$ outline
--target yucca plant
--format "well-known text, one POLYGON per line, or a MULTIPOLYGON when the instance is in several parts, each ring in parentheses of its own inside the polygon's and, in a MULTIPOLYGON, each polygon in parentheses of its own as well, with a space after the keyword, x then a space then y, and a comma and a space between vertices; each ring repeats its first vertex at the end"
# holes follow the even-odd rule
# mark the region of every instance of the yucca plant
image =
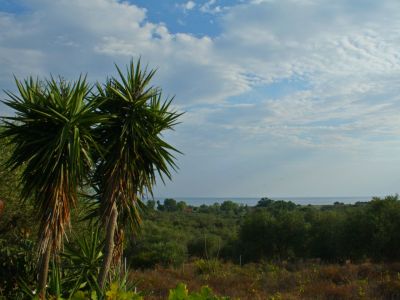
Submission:
POLYGON ((21 197, 25 200, 32 199, 40 222, 39 237, 39 279, 38 286, 41 298, 45 298, 45 293, 50 259, 61 249, 66 231, 70 224, 70 212, 76 201, 78 189, 84 182, 89 170, 92 166, 91 150, 97 146, 92 135, 93 126, 101 122, 103 117, 95 112, 95 102, 90 102, 86 100, 90 90, 85 78, 80 78, 75 82, 68 82, 61 79, 57 80, 53 78, 40 82, 31 78, 24 81, 15 80, 19 93, 6 92, 8 99, 2 102, 15 111, 15 116, 3 118, 4 130, 0 137, 8 137, 10 142, 13 146, 13 153, 7 164, 9 168, 13 169, 24 166, 20 179, 22 188, 21 197))
POLYGON ((84 236, 76 239, 74 243, 68 243, 61 255, 62 257, 66 259, 65 271, 67 274, 64 279, 67 285, 71 288, 69 292, 72 296, 74 294, 79 290, 85 290, 94 291, 99 295, 102 293, 97 284, 97 278, 99 271, 100 262, 102 257, 102 252, 104 241, 99 235, 99 227, 90 226, 88 236, 84 236))
POLYGON ((166 142, 162 137, 163 132, 174 127, 180 114, 170 108, 172 99, 162 100, 161 90, 149 85, 155 73, 154 70, 142 69, 140 61, 135 65, 132 60, 124 74, 117 66, 119 78, 110 78, 105 85, 97 84, 97 94, 96 99, 101 102, 99 109, 100 113, 109 117, 108 121, 101 124, 98 128, 99 143, 104 150, 104 154, 96 163, 95 181, 99 192, 101 218, 106 227, 106 239, 103 264, 98 278, 99 286, 104 287, 105 281, 111 265, 115 246, 114 240, 122 241, 123 233, 122 229, 128 220, 134 228, 141 223, 140 213, 142 203, 140 199, 146 193, 152 194, 152 189, 158 175, 162 181, 164 177, 171 178, 170 168, 176 169, 175 160, 173 153, 179 151, 166 142))

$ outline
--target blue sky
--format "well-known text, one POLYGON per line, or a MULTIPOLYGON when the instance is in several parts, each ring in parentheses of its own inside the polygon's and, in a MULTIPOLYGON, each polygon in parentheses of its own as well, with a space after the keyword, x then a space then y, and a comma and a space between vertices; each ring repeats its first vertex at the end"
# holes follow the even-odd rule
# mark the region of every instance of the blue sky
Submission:
MULTIPOLYGON (((397 0, 368 1, 364 0, 238 0, 166 1, 132 0, 128 1, 106 0, 1 0, 0 5, 0 89, 15 90, 12 77, 61 75, 72 80, 85 72, 93 83, 115 73, 114 62, 123 65, 140 56, 150 67, 159 68, 154 83, 162 87, 165 95, 175 95, 175 108, 185 113, 175 131, 166 133, 165 137, 185 154, 178 157, 179 170, 170 182, 156 187, 156 196, 167 197, 201 196, 236 197, 289 196, 358 196, 391 194, 399 192, 400 144, 400 5, 397 0)), ((4 105, 0 105, 0 115, 13 114, 4 105)))

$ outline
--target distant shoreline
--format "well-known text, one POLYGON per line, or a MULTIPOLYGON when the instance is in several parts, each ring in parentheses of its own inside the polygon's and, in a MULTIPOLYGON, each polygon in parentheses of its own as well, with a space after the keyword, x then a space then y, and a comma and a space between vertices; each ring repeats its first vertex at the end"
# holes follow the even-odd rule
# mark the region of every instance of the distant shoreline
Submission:
MULTIPOLYGON (((353 204, 357 202, 366 202, 371 200, 374 196, 341 197, 271 197, 265 196, 268 198, 274 200, 279 200, 290 201, 300 205, 332 205, 336 202, 347 204, 353 204)), ((216 203, 220 204, 225 201, 231 201, 243 205, 254 206, 263 197, 156 197, 153 199, 163 202, 164 199, 169 198, 175 199, 177 201, 183 201, 192 206, 209 205, 216 203)))

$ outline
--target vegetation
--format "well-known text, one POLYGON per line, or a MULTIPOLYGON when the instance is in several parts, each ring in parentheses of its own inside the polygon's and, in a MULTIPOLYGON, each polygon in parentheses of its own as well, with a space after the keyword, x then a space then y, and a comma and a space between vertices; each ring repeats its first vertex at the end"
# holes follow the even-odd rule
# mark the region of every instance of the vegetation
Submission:
POLYGON ((146 193, 152 193, 152 188, 156 181, 156 175, 171 178, 170 167, 175 168, 174 158, 170 151, 179 152, 162 139, 161 135, 165 130, 172 129, 180 115, 170 109, 171 100, 161 101, 161 91, 149 85, 155 71, 142 71, 139 60, 136 66, 131 62, 125 75, 117 68, 120 78, 112 78, 103 86, 97 84, 97 91, 96 102, 99 102, 99 114, 106 117, 108 121, 100 123, 96 130, 99 143, 104 151, 97 161, 94 176, 94 182, 98 191, 99 208, 102 221, 106 226, 106 238, 103 265, 99 274, 99 287, 103 288, 114 255, 114 261, 119 260, 114 253, 114 240, 120 247, 118 256, 122 257, 123 227, 129 220, 134 230, 140 223, 140 197, 146 193))
POLYGON ((262 261, 292 261, 317 258, 329 263, 342 263, 348 260, 355 261, 362 261, 369 259, 376 261, 397 261, 400 257, 400 201, 397 195, 383 198, 374 198, 369 202, 350 205, 337 204, 318 207, 312 206, 302 206, 289 202, 261 199, 256 207, 241 206, 230 201, 208 206, 192 207, 187 205, 181 210, 168 199, 158 205, 160 210, 149 209, 144 219, 144 225, 138 239, 130 241, 127 246, 126 252, 132 266, 144 268, 159 265, 181 265, 186 256, 189 260, 193 257, 207 259, 217 258, 235 263, 250 263, 262 261), (165 249, 160 251, 155 249, 165 249))
POLYGON ((4 103, 15 110, 16 116, 5 118, 4 129, 1 136, 9 138, 9 143, 13 145, 12 153, 7 162, 9 168, 14 169, 24 166, 21 176, 21 196, 23 200, 34 199, 40 224, 38 244, 40 257, 39 270, 39 289, 41 294, 45 294, 49 264, 51 257, 61 249, 64 235, 70 224, 70 213, 77 200, 78 186, 82 185, 92 163, 90 155, 94 141, 90 133, 92 126, 99 121, 99 117, 94 111, 93 102, 85 102, 89 89, 84 79, 80 79, 74 83, 68 83, 62 80, 58 81, 51 79, 41 83, 31 78, 23 82, 16 80, 19 94, 7 93, 10 99, 4 103))
POLYGON ((146 300, 167 299, 170 288, 181 282, 186 282, 189 289, 198 292, 202 286, 209 286, 216 295, 223 295, 232 299, 260 299, 264 300, 287 299, 291 300, 310 299, 325 300, 338 299, 373 299, 377 300, 400 299, 400 284, 399 275, 400 267, 398 263, 373 263, 368 261, 357 264, 350 263, 344 264, 328 264, 315 261, 301 262, 303 261, 274 263, 268 262, 253 263, 242 266, 235 264, 220 262, 216 270, 205 273, 203 268, 199 269, 198 261, 193 261, 180 268, 166 267, 159 266, 153 269, 139 270, 132 271, 131 278, 137 282, 137 286, 146 300))
MULTIPOLYGON (((134 230, 140 223, 140 196, 146 193, 152 193, 152 187, 156 181, 156 176, 172 178, 169 168, 175 168, 174 158, 170 152, 179 152, 161 138, 163 131, 173 128, 179 115, 170 109, 171 100, 162 101, 160 88, 148 86, 155 72, 141 69, 140 62, 135 65, 132 61, 127 70, 126 76, 117 68, 121 79, 110 78, 104 86, 97 84, 97 91, 93 92, 84 79, 71 83, 60 78, 41 81, 30 78, 22 82, 16 79, 18 94, 7 92, 9 99, 3 102, 15 111, 15 117, 3 117, 3 126, 0 137, 7 147, 8 155, 4 165, 10 170, 20 172, 14 184, 20 184, 19 195, 23 201, 34 203, 39 221, 39 226, 37 243, 39 256, 38 273, 38 292, 41 299, 46 298, 46 289, 50 263, 54 266, 49 283, 61 282, 61 267, 63 263, 60 256, 64 237, 70 227, 71 209, 76 206, 78 199, 78 192, 92 190, 98 192, 92 197, 91 206, 99 203, 97 211, 101 221, 106 227, 106 236, 103 256, 93 256, 97 250, 95 243, 89 247, 86 242, 80 243, 82 256, 62 254, 72 262, 75 258, 91 260, 87 273, 78 275, 75 283, 76 289, 79 285, 80 280, 85 279, 85 283, 96 287, 97 295, 104 296, 103 292, 112 261, 118 262, 122 256, 123 242, 123 224, 130 220, 134 230), (98 270, 92 265, 102 259, 102 263, 96 284, 92 280, 93 270, 98 270)), ((56 296, 62 294, 57 283, 56 296)), ((86 219, 96 216, 91 212, 86 219)))

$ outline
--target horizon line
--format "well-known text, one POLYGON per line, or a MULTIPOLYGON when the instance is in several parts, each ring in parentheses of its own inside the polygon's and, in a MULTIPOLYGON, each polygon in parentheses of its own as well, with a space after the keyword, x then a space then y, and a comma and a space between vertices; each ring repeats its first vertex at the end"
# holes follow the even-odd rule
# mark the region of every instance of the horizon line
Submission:
POLYGON ((177 198, 181 199, 188 198, 209 199, 209 198, 222 199, 227 199, 252 198, 256 199, 267 198, 271 199, 278 198, 364 198, 371 197, 369 198, 378 197, 383 197, 391 195, 396 195, 399 193, 394 193, 396 194, 374 195, 370 195, 342 196, 344 195, 338 196, 157 196, 159 195, 152 197, 155 198, 177 198))

